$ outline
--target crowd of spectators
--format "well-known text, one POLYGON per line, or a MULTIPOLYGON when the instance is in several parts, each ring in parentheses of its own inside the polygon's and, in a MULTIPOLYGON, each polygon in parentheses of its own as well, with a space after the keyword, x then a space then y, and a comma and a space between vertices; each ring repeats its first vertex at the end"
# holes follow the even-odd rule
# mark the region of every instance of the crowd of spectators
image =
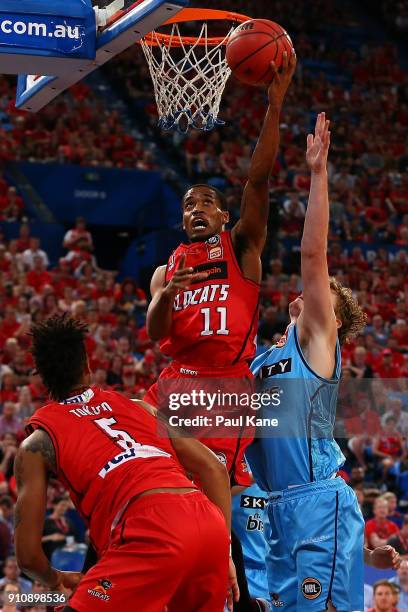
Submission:
MULTIPOLYGON (((260 348, 272 344, 286 328, 288 304, 301 290, 297 249, 306 209, 309 180, 304 160, 305 137, 318 110, 325 110, 334 123, 329 173, 331 201, 329 271, 352 290, 368 315, 367 330, 343 348, 343 369, 336 434, 347 459, 342 475, 356 491, 366 521, 366 538, 369 548, 390 541, 408 560, 408 383, 408 175, 407 170, 408 80, 399 67, 396 49, 391 45, 345 49, 329 43, 321 25, 333 27, 348 20, 333 0, 307 3, 296 0, 288 5, 278 1, 274 6, 276 17, 294 36, 299 62, 298 74, 288 94, 281 120, 282 147, 271 185, 271 199, 276 211, 276 244, 269 245, 261 291, 260 348), (316 73, 301 58, 332 62, 340 79, 330 80, 318 66, 316 73)), ((118 283, 114 273, 100 269, 85 219, 80 219, 64 238, 65 253, 54 266, 27 224, 21 223, 19 238, 8 241, 0 233, 0 562, 3 575, 0 588, 39 589, 39 585, 26 584, 17 570, 13 554, 13 509, 17 490, 11 467, 28 418, 46 401, 46 391, 33 369, 28 332, 30 324, 58 312, 68 312, 89 325, 88 350, 94 384, 112 387, 132 397, 141 397, 168 361, 145 333, 146 293, 131 278, 118 283)), ((86 84, 81 84, 36 115, 23 114, 12 109, 13 88, 7 77, 0 77, 0 163, 18 159, 151 169, 154 165, 147 149, 125 132, 118 112, 110 112, 86 84)), ((205 136, 195 131, 186 137, 164 137, 164 145, 176 156, 179 151, 186 172, 192 180, 209 181, 225 189, 232 208, 236 208, 265 109, 264 91, 247 89, 232 81, 222 103, 227 126, 205 136)), ((61 546, 83 539, 83 530, 76 522, 65 493, 55 481, 49 488, 48 516, 44 531, 44 547, 50 557, 61 546)), ((108 76, 113 70, 137 108, 146 110, 153 125, 157 118, 147 67, 137 48, 107 67, 108 76)), ((399 597, 398 610, 408 610, 408 561, 402 565, 394 582, 377 585, 373 601, 399 597)), ((23 203, 17 194, 0 176, 0 220, 21 220, 23 203)), ((223 5, 259 18, 270 14, 268 0, 259 1, 250 10, 244 0, 223 5)), ((209 7, 219 8, 219 1, 206 0, 209 7)))
POLYGON ((82 82, 72 87, 69 92, 58 98, 36 114, 19 111, 15 108, 15 85, 10 77, 0 76, 0 165, 10 161, 52 162, 93 166, 146 169, 153 169, 155 165, 150 153, 142 143, 127 132, 119 112, 108 108, 103 101, 88 84, 82 82))

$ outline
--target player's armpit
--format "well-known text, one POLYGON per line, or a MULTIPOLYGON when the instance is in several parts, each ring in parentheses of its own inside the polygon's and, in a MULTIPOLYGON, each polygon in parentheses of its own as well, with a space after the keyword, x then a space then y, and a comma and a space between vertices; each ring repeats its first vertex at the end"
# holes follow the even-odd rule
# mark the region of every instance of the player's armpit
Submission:
POLYGON ((319 330, 313 332, 302 326, 303 312, 297 323, 297 330, 302 351, 307 363, 315 373, 324 378, 330 379, 335 375, 336 357, 336 353, 337 331, 335 327, 333 330, 333 335, 324 334, 319 330))

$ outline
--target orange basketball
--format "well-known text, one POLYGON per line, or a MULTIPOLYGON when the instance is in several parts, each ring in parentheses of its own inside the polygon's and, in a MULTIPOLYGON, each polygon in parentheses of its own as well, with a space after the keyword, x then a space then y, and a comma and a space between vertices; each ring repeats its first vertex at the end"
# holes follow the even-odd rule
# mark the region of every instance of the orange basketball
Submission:
POLYGON ((245 22, 236 28, 229 39, 226 50, 226 59, 233 73, 241 82, 251 85, 261 85, 269 83, 273 77, 273 72, 270 65, 271 61, 275 62, 278 69, 282 64, 283 52, 287 51, 289 59, 294 50, 292 42, 288 34, 280 25, 272 21, 264 19, 253 19, 245 22))

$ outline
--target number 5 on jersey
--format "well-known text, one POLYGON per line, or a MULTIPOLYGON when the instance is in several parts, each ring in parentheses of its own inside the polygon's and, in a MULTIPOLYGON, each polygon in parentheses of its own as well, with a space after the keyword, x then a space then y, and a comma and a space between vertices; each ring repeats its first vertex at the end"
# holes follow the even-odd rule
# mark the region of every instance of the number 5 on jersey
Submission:
POLYGON ((110 426, 118 424, 115 418, 102 418, 94 420, 94 423, 99 427, 111 438, 113 438, 120 447, 125 450, 128 450, 132 448, 140 448, 142 445, 134 440, 126 431, 118 429, 114 429, 110 426))

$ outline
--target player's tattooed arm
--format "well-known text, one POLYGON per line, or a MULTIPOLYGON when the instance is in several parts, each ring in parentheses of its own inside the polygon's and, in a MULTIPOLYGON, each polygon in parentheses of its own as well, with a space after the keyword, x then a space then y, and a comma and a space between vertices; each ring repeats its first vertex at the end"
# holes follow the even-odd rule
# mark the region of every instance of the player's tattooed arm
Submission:
POLYGON ((52 568, 42 549, 42 536, 46 506, 48 480, 50 475, 56 473, 56 461, 54 448, 51 439, 45 431, 37 430, 26 439, 19 448, 15 460, 14 471, 16 479, 18 494, 15 513, 15 545, 17 561, 21 569, 33 579, 37 580, 53 589, 59 588, 61 580, 60 573, 52 568))
POLYGON ((57 470, 55 449, 52 440, 46 431, 39 429, 34 432, 23 442, 22 447, 24 450, 33 453, 37 453, 41 455, 47 468, 47 472, 49 477, 57 475, 57 470))

